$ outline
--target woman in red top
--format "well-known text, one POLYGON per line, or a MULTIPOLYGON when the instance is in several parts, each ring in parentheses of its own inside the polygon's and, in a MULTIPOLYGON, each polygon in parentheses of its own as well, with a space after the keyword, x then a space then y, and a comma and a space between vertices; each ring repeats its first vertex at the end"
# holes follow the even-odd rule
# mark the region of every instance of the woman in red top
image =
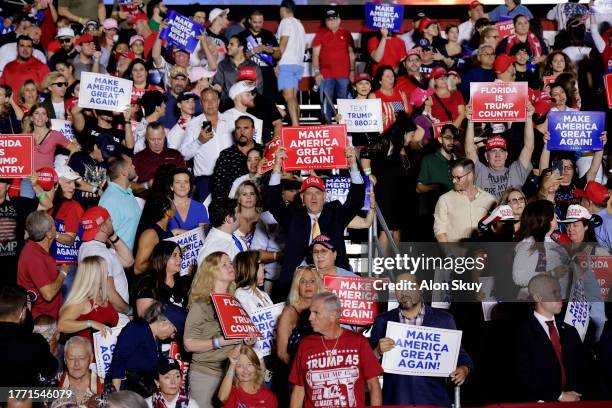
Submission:
POLYGON ((149 73, 144 60, 136 58, 130 64, 125 72, 124 77, 133 81, 133 85, 131 99, 131 104, 137 104, 139 100, 146 91, 153 90, 157 90, 164 93, 164 90, 159 86, 149 83, 148 78, 149 73))
POLYGON ((224 403, 223 408, 238 408, 242 407, 257 408, 275 408, 278 406, 276 396, 269 390, 262 386, 264 380, 266 369, 263 363, 258 357, 252 347, 248 346, 238 345, 230 352, 229 356, 230 364, 219 389, 218 396, 219 400, 224 403))
POLYGON ((23 84, 20 88, 18 95, 18 104, 23 114, 26 114, 35 104, 39 102, 40 97, 37 86, 35 80, 29 79, 23 83, 23 84))
POLYGON ((405 93, 395 88, 396 76, 391 66, 387 65, 383 65, 378 68, 374 79, 374 85, 376 89, 368 98, 373 99, 379 98, 382 102, 383 126, 383 131, 385 131, 396 121, 396 113, 403 111, 409 114, 410 110, 409 99, 405 93))
POLYGON ((116 326, 119 319, 116 311, 109 301, 109 296, 107 286, 108 272, 105 260, 99 256, 89 256, 80 261, 73 286, 66 300, 61 308, 57 327, 59 332, 71 335, 77 335, 87 338, 93 343, 93 332, 100 331, 105 335, 110 334, 110 328, 116 326))
POLYGON ((434 88, 433 101, 431 112, 432 116, 442 122, 451 122, 459 129, 466 116, 465 102, 461 94, 458 90, 451 88, 447 72, 443 67, 435 67, 432 71, 432 79, 429 85, 434 88))

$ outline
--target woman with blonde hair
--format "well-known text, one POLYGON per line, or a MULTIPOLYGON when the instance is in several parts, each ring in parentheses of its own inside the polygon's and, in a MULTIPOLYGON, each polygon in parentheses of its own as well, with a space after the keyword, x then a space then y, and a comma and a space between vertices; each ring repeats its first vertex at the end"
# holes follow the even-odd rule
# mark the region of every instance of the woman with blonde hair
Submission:
MULTIPOLYGON (((222 329, 211 301, 211 294, 233 294, 235 290, 235 273, 231 260, 228 255, 222 252, 214 252, 205 257, 194 278, 189 296, 188 306, 189 310, 185 325, 184 344, 185 350, 192 353, 189 376, 190 386, 190 396, 203 408, 212 407, 212 400, 215 395, 224 374, 225 363, 233 346, 242 343, 242 339, 226 339, 223 335, 222 329)), ((256 341, 251 338, 247 340, 251 344, 256 341)))
POLYGON ((43 82, 42 88, 47 92, 47 96, 43 103, 49 113, 50 119, 66 119, 66 114, 64 100, 67 88, 69 84, 67 79, 62 74, 57 71, 51 71, 45 78, 43 82))
POLYGON ((264 362, 259 359, 253 348, 245 346, 238 346, 233 349, 229 355, 230 363, 218 393, 219 400, 224 403, 223 408, 230 408, 248 407, 259 408, 276 408, 278 404, 276 397, 273 392, 262 386, 265 376, 266 368, 264 362))
POLYGON ((58 325, 58 331, 66 334, 82 336, 93 342, 92 334, 96 331, 101 331, 104 335, 110 332, 110 328, 116 326, 119 319, 118 314, 109 301, 109 295, 107 287, 108 273, 107 264, 101 256, 87 256, 79 264, 74 282, 66 300, 60 310, 58 325))

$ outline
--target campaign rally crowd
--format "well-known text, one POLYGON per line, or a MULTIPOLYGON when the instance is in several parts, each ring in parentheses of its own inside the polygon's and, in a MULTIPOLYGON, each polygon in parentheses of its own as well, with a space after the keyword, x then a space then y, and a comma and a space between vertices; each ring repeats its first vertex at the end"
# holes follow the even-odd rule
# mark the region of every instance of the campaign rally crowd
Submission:
POLYGON ((321 25, 311 40, 299 18, 305 7, 286 0, 269 15, 243 6, 229 9, 194 4, 176 13, 159 0, 115 1, 111 9, 101 0, 3 1, 0 21, 0 387, 68 390, 64 395, 43 403, 28 394, 0 400, 7 407, 294 407, 410 405, 449 406, 459 385, 463 404, 612 400, 612 328, 607 319, 607 296, 612 280, 612 157, 605 131, 611 122, 612 84, 606 87, 606 75, 612 73, 612 10, 568 0, 537 16, 518 0, 487 7, 477 1, 452 8, 462 24, 452 24, 407 5, 397 26, 373 29, 366 15, 360 36, 343 27, 343 7, 321 7, 321 25), (441 244, 479 242, 512 248, 486 257, 487 268, 511 298, 476 290, 452 293, 442 307, 419 284, 441 271, 381 274, 404 286, 388 293, 397 303, 367 299, 379 312, 366 323, 352 324, 342 317, 356 303, 328 282, 365 282, 371 272, 350 262, 346 242, 364 243, 379 209, 388 230, 378 228, 379 256, 391 256, 402 241, 441 244), (291 126, 304 126, 303 95, 316 96, 321 124, 298 143, 308 166, 287 166, 297 150, 285 141, 291 126), (316 166, 332 148, 319 138, 352 118, 340 111, 340 100, 367 107, 365 119, 340 128, 341 142, 330 160, 342 166, 316 166), (327 182, 342 176, 346 187, 338 198, 327 182), (30 140, 33 148, 23 156, 8 153, 30 140), (270 336, 230 333, 253 326, 270 336), (454 333, 461 334, 456 345, 434 343, 454 333), (265 19, 279 21, 276 33, 264 28, 265 19), (378 121, 379 131, 358 129, 378 121), (403 340, 392 336, 398 326, 406 336, 403 340), (184 26, 197 27, 181 37, 184 26), (504 93, 517 93, 508 104, 504 93), (500 93, 482 102, 485 93, 500 93))

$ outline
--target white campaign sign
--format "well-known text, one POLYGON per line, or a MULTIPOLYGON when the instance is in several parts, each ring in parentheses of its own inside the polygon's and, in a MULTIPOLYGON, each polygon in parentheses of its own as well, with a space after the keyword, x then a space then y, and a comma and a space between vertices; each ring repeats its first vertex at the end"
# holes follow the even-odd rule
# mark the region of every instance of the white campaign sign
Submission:
POLYGON ((564 322, 574 327, 577 331, 583 342, 587 331, 590 318, 590 304, 585 293, 584 282, 582 278, 576 280, 570 296, 564 320, 564 322))
POLYGON ((104 378, 110 366, 117 339, 123 327, 116 327, 111 329, 111 333, 105 337, 99 332, 93 333, 94 347, 94 351, 96 362, 96 366, 99 377, 104 378))
POLYGON ((180 247, 183 253, 181 268, 180 272, 181 276, 188 274, 191 267, 197 264, 198 255, 200 250, 203 245, 204 238, 203 227, 196 227, 196 228, 174 237, 166 239, 166 241, 171 241, 177 243, 180 247))
POLYGON ((431 327, 410 325, 393 322, 387 322, 386 337, 393 339, 396 346, 383 354, 382 366, 385 372, 402 375, 446 377, 456 369, 458 356, 461 344, 462 331, 436 328, 431 327))
POLYGON ((340 124, 347 124, 347 132, 359 133, 372 132, 383 132, 382 113, 382 104, 380 99, 337 99, 338 109, 338 113, 342 116, 340 124))
POLYGON ((51 119, 51 129, 59 132, 63 134, 68 140, 72 141, 75 139, 74 130, 72 126, 72 122, 67 120, 57 119, 51 119))
POLYGON ((108 75, 89 72, 81 72, 78 106, 82 108, 97 109, 118 112, 126 111, 130 104, 133 82, 129 80, 108 75))
POLYGON ((255 349, 260 358, 266 356, 270 355, 275 344, 276 336, 276 325, 286 303, 279 303, 277 304, 260 309, 249 314, 253 323, 258 329, 262 335, 262 338, 258 339, 255 349))

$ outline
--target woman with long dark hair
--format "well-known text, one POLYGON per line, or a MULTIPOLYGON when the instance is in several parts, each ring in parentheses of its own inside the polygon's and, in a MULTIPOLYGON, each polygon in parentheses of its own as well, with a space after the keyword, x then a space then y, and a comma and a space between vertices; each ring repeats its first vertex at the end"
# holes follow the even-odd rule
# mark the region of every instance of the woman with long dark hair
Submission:
POLYGON ((176 213, 169 223, 169 227, 175 235, 200 227, 210 224, 207 209, 203 204, 191 198, 195 187, 195 178, 188 168, 176 168, 170 171, 169 182, 171 183, 169 189, 173 196, 173 201, 176 208, 176 213))
POLYGON ((144 94, 146 92, 152 90, 156 90, 164 93, 164 90, 160 87, 149 82, 149 72, 145 60, 138 58, 134 58, 127 68, 123 76, 125 79, 129 79, 133 81, 133 85, 131 99, 131 104, 137 104, 139 100, 144 94))
POLYGON ((547 273, 559 279, 562 289, 563 297, 568 286, 567 268, 568 257, 564 248, 553 240, 551 236, 558 226, 553 203, 547 200, 538 200, 527 204, 521 216, 520 227, 516 234, 517 245, 515 249, 515 255, 513 265, 513 279, 515 284, 521 287, 519 298, 526 299, 528 294, 527 287, 531 278, 541 273, 547 273))
POLYGON ((173 304, 183 308, 187 308, 188 294, 191 282, 191 275, 180 276, 182 260, 182 253, 181 249, 177 243, 170 241, 160 241, 153 249, 149 261, 149 265, 146 274, 142 276, 138 282, 135 293, 136 305, 136 310, 140 317, 154 301, 159 301, 165 304, 173 304))
POLYGON ((410 112, 410 106, 408 100, 408 96, 402 91, 395 88, 396 75, 391 66, 384 65, 377 68, 373 84, 374 88, 374 92, 369 95, 368 99, 374 99, 378 98, 382 100, 383 124, 383 131, 387 130, 394 123, 399 112, 410 112))
POLYGON ((141 217, 136 240, 137 244, 134 251, 136 255, 135 258, 134 271, 137 275, 145 272, 149 265, 149 260, 153 247, 165 239, 173 236, 172 232, 169 228, 169 221, 176 215, 176 207, 170 198, 164 195, 156 195, 147 199, 141 217))

